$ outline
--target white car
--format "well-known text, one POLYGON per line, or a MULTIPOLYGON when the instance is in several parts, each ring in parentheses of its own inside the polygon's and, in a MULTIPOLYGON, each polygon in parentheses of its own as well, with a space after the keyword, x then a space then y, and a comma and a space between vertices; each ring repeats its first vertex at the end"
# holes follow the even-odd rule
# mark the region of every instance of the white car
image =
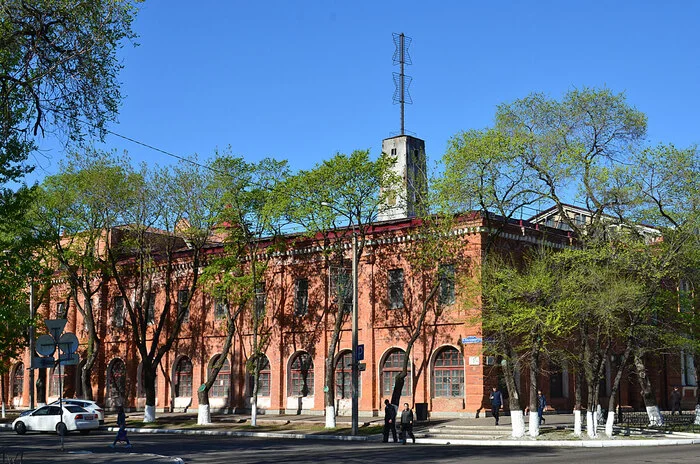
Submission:
POLYGON ((92 413, 81 407, 69 404, 63 406, 63 422, 61 422, 61 408, 57 405, 47 405, 34 410, 25 412, 12 422, 12 427, 16 433, 21 435, 29 431, 55 431, 59 434, 63 435, 71 431, 79 431, 83 434, 87 434, 92 430, 98 429, 99 425, 99 421, 96 414, 92 413))
MULTIPOLYGON (((100 424, 104 424, 104 411, 95 401, 89 400, 69 398, 67 399, 63 399, 62 401, 64 405, 74 405, 79 406, 97 415, 100 424)), ((55 401, 49 405, 59 405, 59 401, 55 401)))

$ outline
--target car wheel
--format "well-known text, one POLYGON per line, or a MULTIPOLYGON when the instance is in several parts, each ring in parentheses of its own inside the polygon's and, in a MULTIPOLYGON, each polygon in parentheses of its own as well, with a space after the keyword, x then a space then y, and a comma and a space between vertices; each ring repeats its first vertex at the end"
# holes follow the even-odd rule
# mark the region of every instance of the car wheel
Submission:
POLYGON ((66 435, 67 433, 67 427, 65 423, 59 422, 56 426, 56 430, 57 434, 62 435, 66 435))
POLYGON ((17 422, 15 426, 15 432, 20 435, 21 435, 25 434, 27 429, 26 428, 25 424, 22 422, 17 422))
POLYGON ((90 432, 90 430, 80 430, 80 434, 84 435, 88 435, 90 432))

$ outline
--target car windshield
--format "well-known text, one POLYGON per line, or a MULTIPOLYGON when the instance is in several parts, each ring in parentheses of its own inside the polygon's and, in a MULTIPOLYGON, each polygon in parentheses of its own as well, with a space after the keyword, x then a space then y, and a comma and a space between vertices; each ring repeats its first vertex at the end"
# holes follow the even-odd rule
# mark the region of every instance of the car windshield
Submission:
POLYGON ((85 409, 79 406, 73 405, 68 405, 64 407, 66 408, 65 409, 72 413, 80 413, 87 412, 85 409))
POLYGON ((35 411, 34 409, 30 409, 30 410, 25 411, 20 414, 20 417, 26 416, 30 414, 34 411, 35 411))

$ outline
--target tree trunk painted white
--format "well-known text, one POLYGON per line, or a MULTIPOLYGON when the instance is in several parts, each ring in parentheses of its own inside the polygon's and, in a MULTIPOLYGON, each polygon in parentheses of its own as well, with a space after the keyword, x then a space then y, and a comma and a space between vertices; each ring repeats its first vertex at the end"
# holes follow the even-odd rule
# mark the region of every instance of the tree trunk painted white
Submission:
POLYGON ((146 405, 144 411, 144 418, 143 422, 148 423, 155 422, 156 418, 156 410, 155 406, 152 406, 146 405))
POLYGON ((255 399, 256 398, 251 398, 251 426, 257 426, 257 405, 255 399))
POLYGON ((607 420, 606 422, 605 433, 608 437, 612 437, 613 435, 613 428, 615 420, 615 412, 613 411, 609 411, 608 414, 607 420))
POLYGON ((6 408, 4 400, 2 402, 2 418, 5 419, 6 417, 6 408))
POLYGON ((332 429, 336 428, 336 425, 335 410, 334 406, 327 406, 325 412, 325 428, 328 429, 332 429))
POLYGON ((586 417, 587 433, 590 438, 597 438, 597 425, 595 421, 594 411, 586 411, 586 417))
POLYGON ((536 413, 531 412, 529 416, 529 435, 532 437, 537 437, 539 434, 539 415, 535 412, 536 413))
POLYGON ((578 437, 580 437, 582 433, 582 423, 581 410, 574 410, 574 421, 575 419, 574 428, 574 435, 578 437))
POLYGON ((512 436, 515 438, 519 438, 525 436, 525 424, 523 412, 522 410, 511 410, 511 414, 512 436))
POLYGON ((695 409, 695 418, 694 425, 700 425, 700 404, 696 404, 695 409))
POLYGON ((211 420, 210 404, 200 404, 198 407, 198 412, 197 425, 209 425, 212 423, 211 420))
POLYGON ((646 408, 649 419, 649 421, 652 426, 659 425, 663 425, 664 421, 659 409, 658 406, 647 406, 646 408))

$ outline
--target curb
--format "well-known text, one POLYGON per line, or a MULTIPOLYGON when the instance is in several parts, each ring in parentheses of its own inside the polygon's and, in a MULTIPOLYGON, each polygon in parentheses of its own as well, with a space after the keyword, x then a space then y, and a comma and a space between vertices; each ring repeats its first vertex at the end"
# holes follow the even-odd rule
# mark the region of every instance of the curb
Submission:
MULTIPOLYGON (((233 431, 206 430, 159 429, 141 428, 127 428, 127 432, 146 434, 173 434, 196 435, 216 436, 269 438, 284 439, 303 439, 326 440, 351 441, 369 441, 369 436, 350 436, 303 434, 293 433, 233 431)), ((119 428, 113 427, 107 427, 105 430, 112 432, 117 432, 119 428)))
POLYGON ((550 447, 595 448, 632 447, 655 446, 689 445, 700 444, 700 438, 694 439, 672 439, 608 440, 603 440, 565 441, 567 440, 549 441, 497 440, 489 441, 475 440, 416 439, 416 444, 464 445, 471 446, 489 446, 512 447, 550 447))

